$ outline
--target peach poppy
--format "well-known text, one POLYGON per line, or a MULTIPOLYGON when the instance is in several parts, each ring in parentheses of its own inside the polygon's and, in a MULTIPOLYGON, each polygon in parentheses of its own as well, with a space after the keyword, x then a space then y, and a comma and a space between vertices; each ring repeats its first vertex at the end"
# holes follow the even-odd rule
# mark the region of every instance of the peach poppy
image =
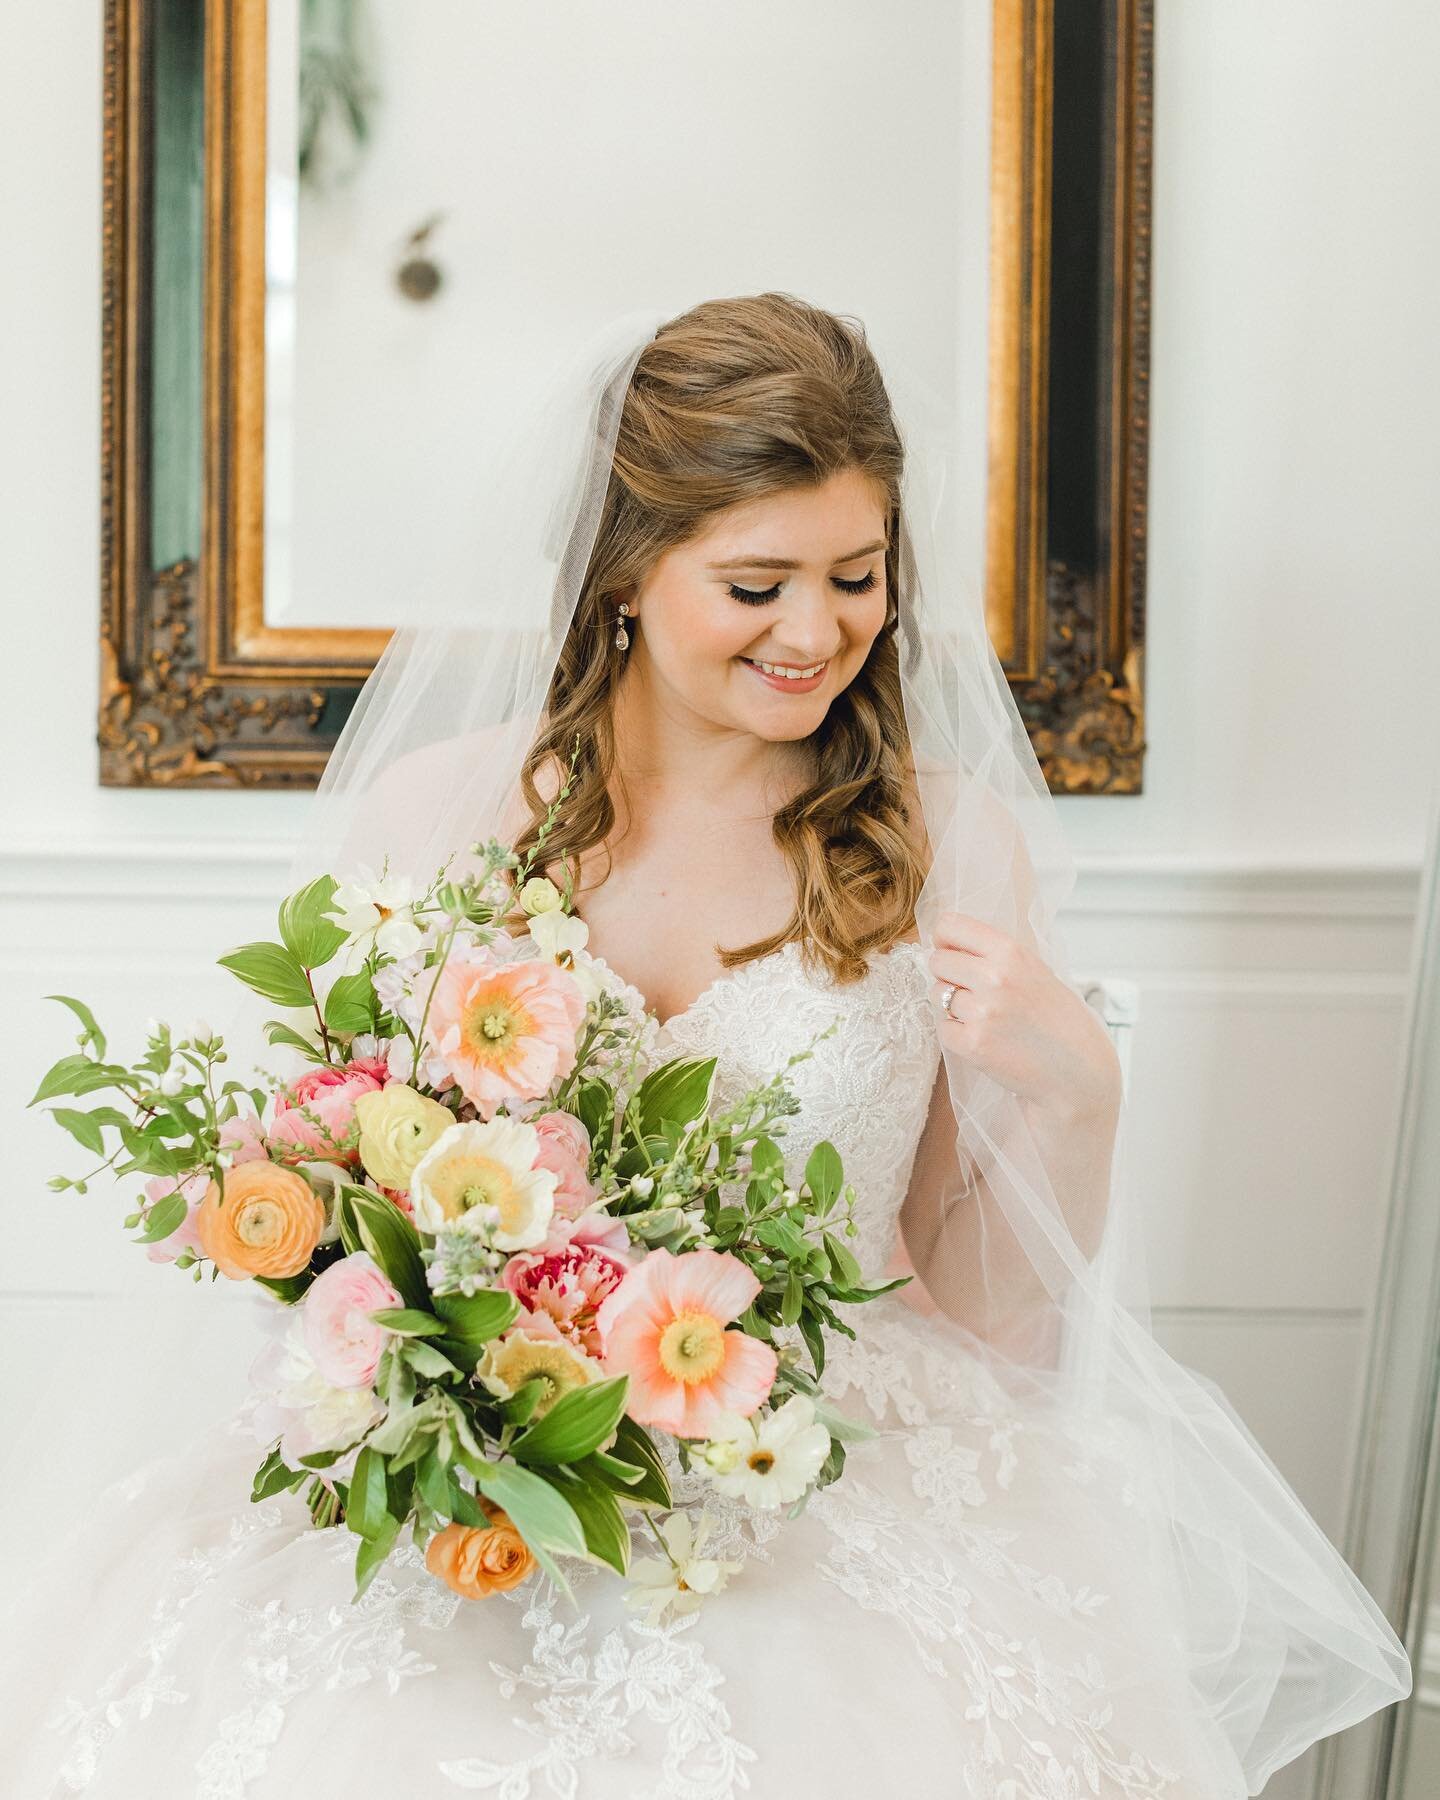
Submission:
POLYGON ((507 964, 449 962, 439 974, 430 1006, 429 1023, 438 1060, 484 1119, 491 1119, 499 1105, 541 1097, 574 1067, 577 1032, 585 1017, 586 1000, 575 978, 552 962, 537 959, 507 964))
POLYGON ((634 1266, 601 1304, 596 1315, 607 1373, 629 1375, 626 1411, 639 1423, 654 1424, 680 1437, 706 1437, 716 1417, 727 1410, 745 1417, 758 1409, 772 1389, 778 1364, 774 1347, 742 1331, 725 1329, 760 1292, 760 1279, 735 1256, 705 1248, 676 1254, 656 1247, 634 1266))

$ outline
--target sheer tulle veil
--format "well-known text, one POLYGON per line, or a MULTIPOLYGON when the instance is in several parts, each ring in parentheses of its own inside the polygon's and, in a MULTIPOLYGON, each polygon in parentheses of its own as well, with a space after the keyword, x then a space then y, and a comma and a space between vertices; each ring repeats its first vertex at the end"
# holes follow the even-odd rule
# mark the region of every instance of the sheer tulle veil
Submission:
MULTIPOLYGON (((1385 1617, 1215 1386, 1168 1356, 1150 1332, 1138 1219, 1148 1200, 1126 1177, 1127 1110, 1123 1108, 1107 1209, 1078 1208, 1051 1173, 1021 1101, 947 1049, 944 1064, 956 1127, 955 1172, 934 1216, 968 1223, 974 1258, 963 1301, 940 1324, 957 1357, 972 1356, 1015 1406, 1063 1420, 1079 1442, 1105 1442, 1134 1473, 1128 1503, 1145 1522, 1152 1580, 1164 1584, 1179 1660, 1201 1711, 1257 1793, 1270 1773, 1309 1745, 1411 1691, 1409 1661, 1385 1617)), ((618 317, 584 343, 562 347, 523 415, 486 452, 469 529, 478 572, 471 591, 411 598, 330 759, 292 870, 292 888, 324 869, 343 879, 362 864, 410 875, 419 884, 493 832, 511 800, 596 543, 619 424, 633 374, 666 318, 649 310, 618 317)), ((876 355, 905 454, 896 567, 903 704, 933 858, 916 913, 923 944, 944 911, 977 917, 1028 943, 1073 987, 1057 918, 1075 881, 1072 856, 1007 680, 990 643, 957 508, 946 497, 964 435, 984 425, 946 410, 873 330, 846 319, 876 355)))

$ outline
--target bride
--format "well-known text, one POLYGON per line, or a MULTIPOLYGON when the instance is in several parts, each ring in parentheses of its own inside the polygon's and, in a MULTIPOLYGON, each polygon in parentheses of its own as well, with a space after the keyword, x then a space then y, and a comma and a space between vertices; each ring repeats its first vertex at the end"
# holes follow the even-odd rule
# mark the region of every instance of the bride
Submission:
POLYGON ((591 1564, 569 1564, 573 1605, 541 1574, 477 1600, 452 1590, 405 1540, 356 1603, 353 1538, 342 1525, 317 1531, 297 1494, 248 1501, 260 1448, 250 1407, 95 1496, 94 1514, 13 1605, 3 1676, 5 1791, 18 1795, 423 1798, 474 1790, 506 1800, 838 1796, 1239 1800, 1312 1743, 1410 1692, 1406 1654, 1383 1616, 1215 1389, 1166 1357, 1146 1328, 1118 1152, 1124 1113, 1116 1056, 1064 969, 1053 918, 1071 874, 1052 806, 977 609, 959 606, 961 559, 940 501, 941 435, 857 323, 776 293, 706 303, 673 320, 620 321, 565 369, 481 506, 483 619, 454 616, 395 634, 330 763, 301 861, 340 872, 362 857, 421 876, 491 828, 536 848, 589 931, 581 956, 654 1020, 651 1056, 714 1055, 722 1098, 763 1081, 806 1045, 783 1149, 792 1168, 828 1137, 859 1194, 853 1251, 872 1282, 908 1253, 933 1307, 902 1286, 850 1311, 856 1339, 825 1328, 824 1391, 872 1431, 797 1515, 717 1491, 666 1453, 676 1505, 658 1545, 635 1525, 634 1587, 591 1564), (578 734, 577 776, 553 831, 541 824, 578 734))

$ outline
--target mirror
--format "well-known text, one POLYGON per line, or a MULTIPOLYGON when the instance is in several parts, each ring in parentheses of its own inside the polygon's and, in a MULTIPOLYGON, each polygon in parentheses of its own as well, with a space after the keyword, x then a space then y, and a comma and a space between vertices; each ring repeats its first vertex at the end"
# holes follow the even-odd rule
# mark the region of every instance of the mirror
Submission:
POLYGON ((444 593, 483 579, 483 549, 466 535, 479 441, 501 440, 541 348, 613 311, 775 286, 897 327, 916 364, 970 398, 977 420, 967 523, 992 638, 1053 790, 1132 794, 1142 787, 1152 0, 923 0, 900 33, 886 8, 738 1, 721 21, 702 11, 667 14, 667 26, 578 5, 543 14, 455 0, 107 0, 101 781, 109 786, 311 786, 357 693, 413 592, 444 593), (857 129, 857 119, 905 121, 903 131, 857 129))

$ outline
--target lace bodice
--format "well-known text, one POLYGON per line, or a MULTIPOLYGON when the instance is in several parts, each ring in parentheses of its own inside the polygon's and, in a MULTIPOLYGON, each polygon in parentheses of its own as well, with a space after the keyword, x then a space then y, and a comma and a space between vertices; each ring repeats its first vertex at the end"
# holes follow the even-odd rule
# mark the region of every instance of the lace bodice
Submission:
POLYGON ((681 1056, 717 1056, 714 1100, 726 1105, 783 1068, 788 1058, 838 1019, 840 1027, 790 1072, 801 1110, 785 1121, 781 1143, 790 1179, 798 1182, 814 1143, 827 1139, 835 1144, 858 1197, 854 1216, 859 1234, 848 1242, 868 1280, 879 1279, 892 1253, 898 1219, 940 1056, 924 946, 904 941, 872 956, 868 974, 848 986, 807 968, 798 942, 790 941, 774 952, 719 975, 686 1009, 661 1023, 653 1042, 654 1062, 681 1056))

